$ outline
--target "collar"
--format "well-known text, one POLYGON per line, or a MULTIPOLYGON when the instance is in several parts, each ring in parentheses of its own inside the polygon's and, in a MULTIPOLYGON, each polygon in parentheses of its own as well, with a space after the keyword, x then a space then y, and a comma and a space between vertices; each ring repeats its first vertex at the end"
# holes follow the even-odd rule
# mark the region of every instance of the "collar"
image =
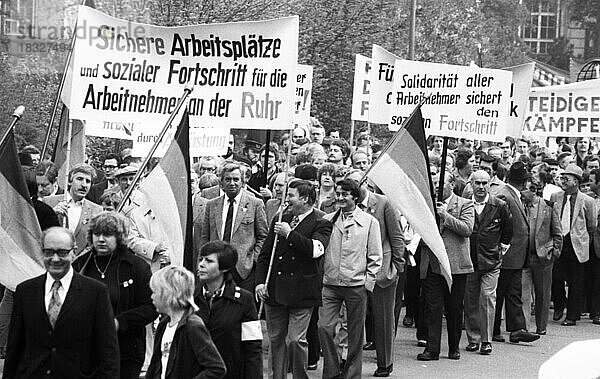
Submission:
POLYGON ((314 208, 311 208, 306 212, 297 216, 298 218, 298 223, 302 222, 304 219, 312 213, 314 208))
POLYGON ((482 202, 478 202, 476 201, 474 196, 473 195, 472 199, 475 204, 484 204, 484 205, 488 203, 489 201, 489 197, 490 199, 489 193, 488 193, 482 202))
POLYGON ((69 191, 66 191, 66 197, 67 203, 72 203, 83 206, 83 201, 84 199, 79 200, 81 201, 75 201, 72 197, 69 191))
MULTIPOLYGON (((213 297, 222 297, 225 289, 225 282, 224 280, 220 288, 217 290, 213 292, 213 297)), ((204 297, 205 297, 208 292, 209 294, 209 292, 203 284, 202 289, 202 293, 204 297)))
POLYGON ((444 204, 448 205, 452 203, 453 201, 454 203, 454 197, 456 196, 453 191, 450 196, 444 201, 444 204))
MULTIPOLYGON (((73 266, 70 266, 68 272, 59 280, 63 289, 67 290, 69 288, 72 281, 74 275, 74 271, 72 267, 73 266)), ((49 293, 55 280, 49 273, 46 273, 45 292, 45 293, 49 293)), ((64 300, 63 298, 63 302, 64 304, 64 300)))
MULTIPOLYGON (((239 190, 241 191, 234 197, 234 203, 238 205, 239 206, 241 202, 241 198, 242 196, 243 190, 239 190)), ((224 199, 224 203, 227 204, 228 204, 228 199, 229 199, 227 195, 223 192, 224 199)))
POLYGON ((512 190, 517 196, 520 200, 521 198, 521 194, 519 190, 518 190, 513 186, 508 183, 506 183, 506 186, 512 190))

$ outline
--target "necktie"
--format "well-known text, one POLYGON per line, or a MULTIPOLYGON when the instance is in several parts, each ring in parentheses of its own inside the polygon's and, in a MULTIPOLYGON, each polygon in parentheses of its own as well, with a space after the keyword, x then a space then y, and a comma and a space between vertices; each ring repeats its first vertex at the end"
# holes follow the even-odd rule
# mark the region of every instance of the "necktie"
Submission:
POLYGON ((61 287, 61 283, 59 280, 55 280, 53 284, 51 289, 52 293, 51 298, 49 302, 48 309, 48 314, 49 320, 53 328, 54 328, 57 319, 61 309, 62 303, 58 293, 59 288, 61 287))
POLYGON ((570 201, 571 195, 567 195, 566 198, 561 220, 562 233, 563 237, 570 233, 571 206, 570 201))
POLYGON ((228 242, 230 242, 232 229, 234 204, 235 200, 234 198, 228 198, 229 204, 229 205, 226 218, 224 232, 223 237, 223 241, 228 242))
POLYGON ((299 221, 299 217, 298 216, 294 216, 294 217, 291 222, 290 225, 291 229, 296 229, 294 228, 298 225, 299 221))

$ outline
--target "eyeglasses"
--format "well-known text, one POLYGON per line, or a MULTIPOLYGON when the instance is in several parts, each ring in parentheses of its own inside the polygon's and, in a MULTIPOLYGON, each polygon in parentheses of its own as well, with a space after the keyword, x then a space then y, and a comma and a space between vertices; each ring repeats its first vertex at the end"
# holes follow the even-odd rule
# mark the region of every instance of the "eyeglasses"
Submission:
POLYGON ((42 249, 42 251, 45 257, 53 257, 56 253, 60 258, 64 258, 68 256, 72 250, 73 249, 42 249))
POLYGON ((107 169, 115 169, 118 167, 115 165, 104 165, 104 168, 107 169))

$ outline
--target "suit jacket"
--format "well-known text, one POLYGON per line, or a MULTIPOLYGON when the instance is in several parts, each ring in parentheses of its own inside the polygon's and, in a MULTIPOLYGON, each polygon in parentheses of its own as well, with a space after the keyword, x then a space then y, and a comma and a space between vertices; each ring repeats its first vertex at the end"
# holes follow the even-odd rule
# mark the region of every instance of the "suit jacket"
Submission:
POLYGON ((529 245, 529 250, 531 254, 536 254, 539 258, 548 260, 548 262, 559 257, 561 252, 563 242, 561 224, 560 209, 555 204, 547 202, 540 197, 536 196, 530 205, 528 203, 529 211, 529 223, 531 230, 529 245))
MULTIPOLYGON (((91 218, 92 218, 103 210, 101 206, 94 203, 87 199, 82 199, 82 212, 77 226, 74 232, 75 239, 77 247, 76 251, 76 255, 78 255, 87 247, 87 234, 88 224, 91 218)), ((54 208, 57 204, 65 199, 64 195, 55 195, 43 198, 43 201, 51 207, 54 208)), ((63 225, 64 217, 60 215, 57 215, 61 225, 63 225)))
POLYGON ((376 285, 382 288, 386 288, 396 281, 399 273, 404 271, 404 237, 399 218, 396 211, 385 196, 370 192, 366 212, 370 214, 379 221, 381 235, 383 254, 383 259, 381 268, 376 279, 376 285))
POLYGON ((35 379, 45 377, 49 374, 51 378, 104 378, 111 379, 118 378, 120 361, 118 343, 107 288, 101 283, 74 273, 72 281, 63 303, 54 328, 50 324, 44 302, 46 274, 26 281, 17 286, 14 296, 14 304, 7 347, 7 355, 4 364, 4 379, 29 378, 35 379))
MULTIPOLYGON (((598 220, 597 221, 598 213, 596 205, 593 199, 589 196, 579 191, 577 195, 574 208, 572 210, 572 217, 570 235, 572 245, 580 264, 589 260, 590 238, 596 231, 598 220)), ((564 191, 552 194, 551 199, 559 211, 562 218, 563 204, 565 197, 564 191)))
MULTIPOLYGON (((238 210, 232 228, 232 234, 230 242, 237 250, 238 254, 238 261, 235 268, 240 276, 245 279, 251 272, 255 261, 259 255, 263 244, 267 236, 268 229, 263 202, 242 190, 238 210)), ((223 213, 223 206, 226 195, 207 201, 200 242, 200 246, 210 241, 217 240, 222 240, 222 227, 226 217, 223 213)))
MULTIPOLYGON (((313 240, 320 241, 326 250, 331 235, 332 223, 323 219, 324 213, 315 209, 290 232, 287 238, 280 237, 278 242, 273 261, 272 273, 268 285, 269 297, 266 302, 271 305, 282 305, 290 307, 308 308, 321 305, 322 270, 321 265, 321 257, 313 258, 313 240)), ((265 283, 273 246, 276 236, 273 228, 276 220, 273 220, 266 240, 263 246, 257 262, 256 273, 256 283, 265 283)), ((282 222, 292 223, 293 215, 288 213, 282 216, 282 222)))
POLYGON ((490 194, 487 203, 479 215, 475 214, 475 222, 473 232, 470 237, 471 257, 473 263, 474 269, 484 271, 492 270, 500 267, 502 259, 500 249, 500 244, 509 245, 512 238, 512 222, 510 213, 507 203, 490 194))
POLYGON ((208 199, 204 198, 198 192, 194 198, 192 205, 193 211, 193 239, 194 243, 193 252, 194 257, 193 258, 194 266, 196 265, 198 252, 201 246, 200 244, 200 240, 202 229, 202 224, 204 220, 205 209, 208 199))
MULTIPOLYGON (((469 238, 473 230, 474 222, 474 208, 472 200, 462 198, 454 194, 449 200, 446 210, 448 215, 444 220, 440 221, 440 233, 448 256, 452 274, 461 274, 470 273, 474 271, 470 255, 470 247, 469 238)), ((421 254, 420 271, 420 275, 422 279, 426 278, 428 267, 431 263, 431 271, 437 274, 441 274, 441 269, 437 259, 429 249, 423 249, 421 254)))
POLYGON ((507 186, 502 187, 498 192, 498 197, 507 203, 512 216, 513 236, 510 243, 510 247, 503 257, 501 268, 508 269, 521 269, 525 266, 529 241, 529 237, 530 227, 528 218, 521 200, 511 187, 507 186))

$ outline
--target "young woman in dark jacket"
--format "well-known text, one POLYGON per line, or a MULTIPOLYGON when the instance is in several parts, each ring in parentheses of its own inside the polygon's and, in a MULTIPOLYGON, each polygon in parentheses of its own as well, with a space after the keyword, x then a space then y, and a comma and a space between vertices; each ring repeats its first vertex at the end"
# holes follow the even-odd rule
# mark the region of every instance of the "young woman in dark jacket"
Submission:
POLYGON ((234 247, 224 241, 212 241, 202 246, 199 253, 197 269, 200 285, 195 297, 195 301, 199 308, 197 313, 205 323, 216 346, 224 361, 227 368, 227 378, 236 379, 257 379, 263 377, 262 368, 262 336, 253 295, 249 292, 237 286, 231 278, 230 271, 234 268, 237 261, 237 252, 234 247))
POLYGON ((156 272, 152 277, 150 284, 152 291, 152 301, 158 311, 166 316, 160 321, 155 336, 153 354, 146 375, 146 379, 178 379, 223 378, 226 372, 225 365, 210 337, 202 319, 193 312, 198 309, 193 299, 194 287, 194 277, 192 273, 180 266, 168 266, 156 272))

